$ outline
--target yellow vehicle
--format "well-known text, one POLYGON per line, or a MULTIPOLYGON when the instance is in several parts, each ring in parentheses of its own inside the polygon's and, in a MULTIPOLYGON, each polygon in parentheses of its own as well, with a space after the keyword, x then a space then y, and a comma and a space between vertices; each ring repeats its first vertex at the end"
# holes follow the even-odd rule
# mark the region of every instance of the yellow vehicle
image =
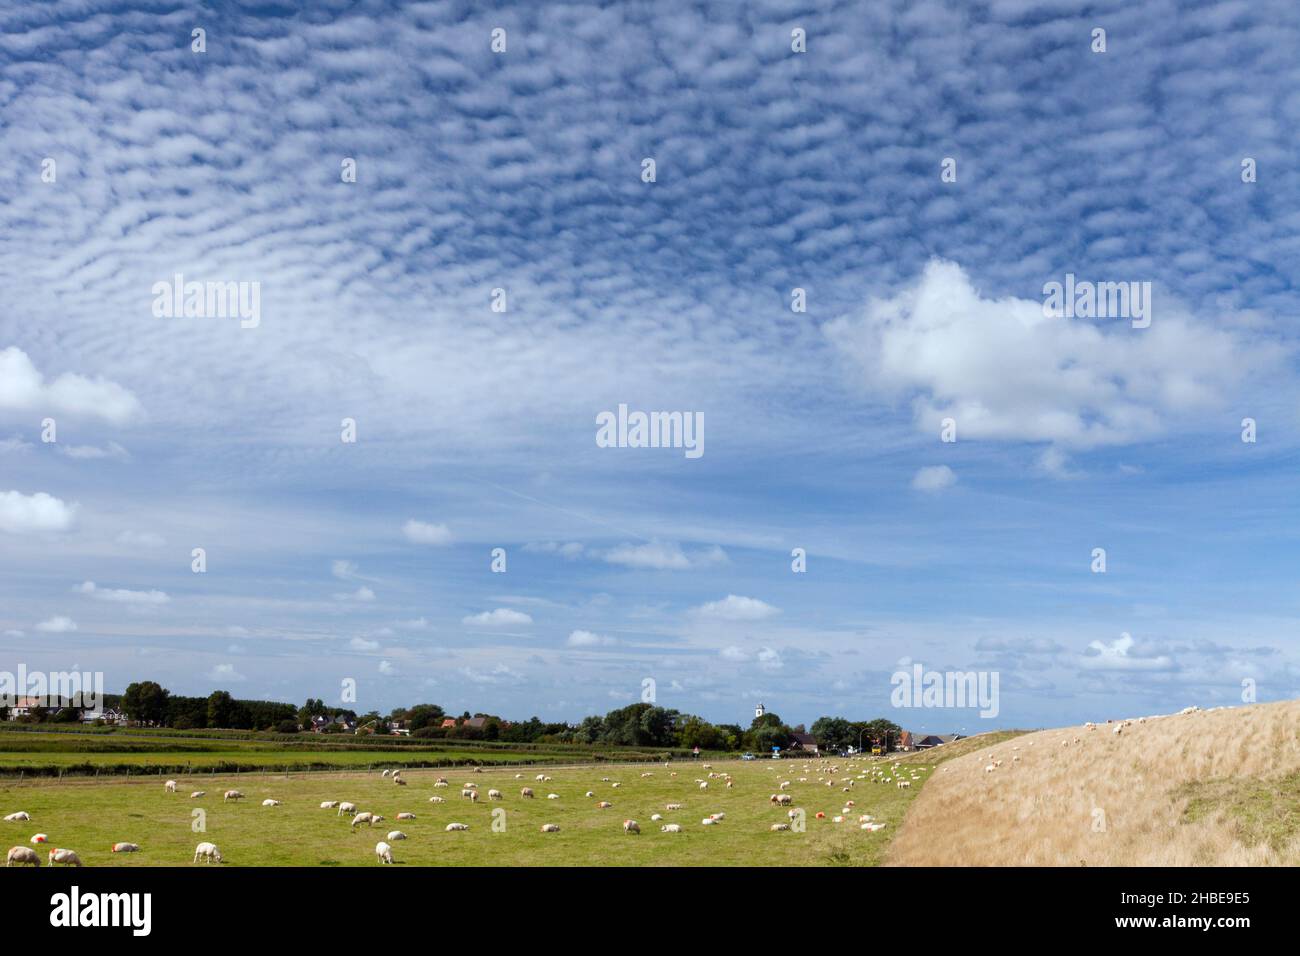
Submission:
POLYGON ((876 746, 872 748, 871 752, 873 756, 882 755, 883 752, 881 747, 876 746))

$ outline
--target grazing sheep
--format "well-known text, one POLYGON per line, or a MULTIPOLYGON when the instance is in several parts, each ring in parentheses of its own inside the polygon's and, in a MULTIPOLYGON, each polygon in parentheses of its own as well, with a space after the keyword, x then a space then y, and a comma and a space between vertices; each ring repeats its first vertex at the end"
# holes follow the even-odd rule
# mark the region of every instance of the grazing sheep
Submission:
POLYGON ((993 764, 989 764, 984 767, 984 773, 992 773, 995 771, 995 767, 993 764))
POLYGON ((400 786, 404 786, 408 785, 406 780, 399 777, 394 776, 392 781, 396 784, 400 786))
POLYGON ((884 823, 877 823, 870 822, 861 824, 860 829, 870 832, 875 832, 885 828, 886 824, 884 823))
POLYGON ((224 793, 223 802, 233 800, 237 801, 245 796, 241 791, 235 790, 229 790, 224 793))
POLYGON ((670 811, 680 810, 683 808, 683 804, 679 803, 670 803, 665 805, 665 810, 670 811))
POLYGON ((625 820, 623 823, 623 829, 626 834, 640 834, 641 831, 638 822, 634 820, 625 820))
POLYGON ((910 781, 903 780, 897 783, 897 789, 910 789, 910 781))
POLYGON ((793 799, 792 795, 783 793, 781 794, 773 794, 770 798, 770 802, 777 805, 789 805, 792 803, 793 799))
POLYGON ((607 801, 601 801, 596 804, 597 808, 604 809, 610 808, 614 805, 607 801))
POLYGON ((615 782, 611 784, 612 789, 613 788, 619 788, 621 783, 615 782))
POLYGON ((193 791, 190 796, 191 799, 198 799, 204 797, 207 793, 204 791, 193 791))
POLYGON ((338 816, 342 816, 346 813, 353 813, 357 812, 357 808, 356 804, 348 802, 342 802, 338 804, 338 816))
POLYGON ((55 848, 50 850, 48 856, 49 864, 52 866, 56 864, 69 865, 80 867, 84 865, 75 850, 55 848))
POLYGON ((469 825, 461 823, 450 823, 445 828, 445 832, 466 831, 470 829, 469 825))
POLYGON ((434 803, 445 803, 445 798, 436 795, 429 798, 429 802, 434 803))
POLYGON ((222 856, 216 845, 210 842, 203 842, 198 844, 194 855, 193 862, 197 863, 202 856, 205 863, 215 862, 222 863, 222 856))
POLYGON ((478 798, 478 794, 476 790, 467 788, 462 790, 461 794, 462 798, 467 798, 471 800, 471 802, 477 802, 478 798))
POLYGON ((699 785, 699 789, 703 790, 708 788, 708 781, 701 781, 699 785))
POLYGON ((444 788, 449 786, 448 782, 444 778, 439 778, 439 780, 435 782, 434 787, 437 788, 444 788))
POLYGON ((31 837, 29 842, 34 845, 44 843, 48 841, 48 836, 43 833, 37 833, 31 837))
POLYGON ((549 800, 557 800, 561 798, 559 794, 553 793, 548 793, 547 798, 549 800))
POLYGON ((1112 733, 1115 735, 1121 735, 1123 728, 1124 724, 1117 724, 1113 729, 1112 733))
POLYGON ((267 807, 273 807, 281 805, 281 801, 269 798, 262 801, 262 806, 267 807))
POLYGON ((377 823, 381 822, 386 818, 382 815, 375 812, 372 816, 372 822, 377 823))
POLYGON ((165 791, 169 793, 175 793, 177 789, 177 782, 174 780, 167 780, 165 784, 165 791))
POLYGON ((386 864, 393 864, 392 849, 388 843, 381 841, 376 844, 375 851, 378 861, 381 865, 386 864))
POLYGON ((594 792, 589 790, 585 792, 585 797, 590 798, 595 796, 594 792))
POLYGON ((770 826, 770 830, 773 832, 782 832, 790 830, 790 825, 787 823, 775 823, 770 826))
POLYGON ((128 842, 119 842, 112 845, 110 849, 112 853, 131 853, 140 851, 140 845, 128 842))
POLYGON ((547 823, 549 824, 543 824, 540 829, 542 833, 551 833, 560 831, 559 825, 547 823))
POLYGON ((791 781, 784 781, 779 784, 779 790, 783 790, 782 791, 790 789, 791 785, 791 781))
POLYGON ((374 815, 370 812, 360 812, 355 815, 352 820, 350 825, 353 830, 361 823, 365 823, 369 826, 373 826, 374 820, 374 815))
POLYGON ((30 821, 30 815, 24 811, 19 811, 10 814, 4 817, 4 822, 13 822, 30 821))
POLYGON ((668 833, 682 833, 682 827, 678 824, 673 823, 661 826, 661 832, 668 833))
POLYGON ((488 789, 488 800, 503 800, 503 795, 501 791, 497 789, 488 789))
POLYGON ((718 822, 725 820, 726 814, 722 812, 710 814, 711 818, 718 822))
POLYGON ((716 825, 717 821, 711 817, 706 817, 701 822, 703 826, 709 826, 716 825))
POLYGON ((391 771, 388 769, 384 769, 381 774, 381 776, 386 778, 390 775, 391 771))
POLYGON ((399 820, 412 820, 416 819, 416 814, 409 812, 399 812, 396 818, 399 820))
POLYGON ((546 780, 546 776, 543 774, 537 774, 535 777, 535 781, 542 782, 546 780))
POLYGON ((325 801, 320 804, 320 809, 331 809, 336 808, 340 805, 338 801, 325 801))
POLYGON ((407 835, 403 832, 399 830, 389 831, 386 837, 387 840, 394 842, 407 839, 407 835))
POLYGON ((21 865, 32 865, 39 868, 40 864, 39 856, 31 848, 20 846, 14 846, 8 852, 6 866, 21 865))
POLYGON ((528 787, 521 788, 521 797, 527 799, 532 799, 535 795, 533 789, 528 787))

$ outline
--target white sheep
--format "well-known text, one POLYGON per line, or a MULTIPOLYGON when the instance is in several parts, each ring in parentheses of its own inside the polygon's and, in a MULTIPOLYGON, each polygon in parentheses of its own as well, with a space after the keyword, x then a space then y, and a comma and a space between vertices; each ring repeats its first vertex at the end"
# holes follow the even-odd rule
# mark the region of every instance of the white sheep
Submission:
POLYGON ((75 851, 68 849, 54 848, 49 851, 48 856, 49 864, 52 866, 56 864, 69 865, 81 867, 83 864, 79 856, 75 851))
POLYGON ((320 805, 320 809, 331 809, 339 807, 339 801, 323 801, 320 805))
POLYGON ((560 795, 555 793, 548 793, 547 798, 549 800, 556 800, 561 799, 560 795))
POLYGON ((387 840, 395 842, 407 839, 407 835, 403 832, 399 830, 389 831, 386 837, 387 840))
POLYGON ((467 798, 471 800, 471 802, 477 802, 478 798, 478 794, 476 790, 468 788, 462 790, 461 794, 462 798, 467 798))
POLYGON ((683 809, 683 804, 679 803, 669 803, 664 807, 668 811, 674 811, 683 809))
POLYGON ((651 822, 659 822, 663 819, 661 814, 655 813, 650 816, 651 822))
POLYGON ((638 822, 634 820, 625 820, 623 823, 623 829, 626 834, 640 834, 641 831, 638 822))
POLYGON ((434 803, 445 803, 445 798, 436 795, 429 798, 429 802, 434 803))
POLYGON ((560 828, 557 824, 547 823, 549 824, 543 824, 540 829, 542 833, 548 833, 559 832, 560 828))
POLYGON ((416 814, 409 812, 399 812, 396 817, 399 820, 412 820, 416 819, 416 814))
POLYGON ((273 807, 281 805, 281 801, 269 798, 262 801, 262 806, 267 807, 273 807))
POLYGON ((357 808, 356 804, 348 802, 342 802, 338 804, 338 816, 357 812, 357 808))
POLYGON ((682 827, 678 824, 672 823, 661 826, 661 832, 670 833, 682 833, 682 827))
POLYGON ((535 795, 533 789, 528 787, 522 787, 521 790, 521 797, 527 799, 532 799, 535 795))
POLYGON ((222 863, 222 856, 216 845, 210 842, 203 842, 198 844, 194 855, 193 862, 197 863, 202 856, 205 863, 215 862, 222 863))
POLYGON ((469 825, 461 823, 450 823, 445 828, 445 832, 466 831, 470 829, 469 825))
POLYGON ((375 851, 379 864, 393 864, 392 849, 388 843, 381 841, 376 844, 375 851))
POLYGON ((48 841, 48 836, 43 833, 37 833, 31 837, 29 842, 34 845, 45 843, 48 841))
POLYGON ((369 826, 373 826, 374 816, 371 812, 358 812, 353 818, 350 825, 353 830, 361 823, 365 823, 369 826))
POLYGON ((400 786, 404 786, 408 785, 406 780, 396 776, 392 778, 394 783, 400 786))
POLYGON ((175 793, 177 789, 177 781, 168 779, 165 784, 165 791, 169 793, 175 793))
POLYGON ((131 853, 140 851, 140 845, 128 842, 120 842, 112 844, 111 849, 111 853, 131 853))
POLYGON ((503 795, 501 791, 497 789, 488 789, 488 800, 503 800, 503 795))
POLYGON ((717 821, 711 817, 707 817, 701 821, 702 825, 707 826, 711 826, 716 825, 717 821))
POLYGON ((612 808, 612 803, 605 801, 601 801, 596 804, 597 808, 603 809, 612 808))
POLYGON ((39 856, 32 849, 22 846, 14 846, 8 852, 6 866, 21 865, 32 865, 37 867, 41 866, 39 856))
POLYGON ((770 830, 773 832, 781 832, 788 831, 791 826, 787 823, 775 823, 770 826, 770 830))
POLYGON ((190 794, 190 799, 198 799, 204 797, 207 793, 204 791, 195 791, 190 794))
POLYGON ((391 771, 388 769, 384 769, 382 772, 381 776, 386 778, 390 775, 391 771))
POLYGON ((24 811, 17 811, 4 817, 4 822, 15 822, 30 821, 30 815, 24 811))
POLYGON ((232 800, 237 801, 245 796, 240 790, 229 790, 224 793, 223 802, 232 800))

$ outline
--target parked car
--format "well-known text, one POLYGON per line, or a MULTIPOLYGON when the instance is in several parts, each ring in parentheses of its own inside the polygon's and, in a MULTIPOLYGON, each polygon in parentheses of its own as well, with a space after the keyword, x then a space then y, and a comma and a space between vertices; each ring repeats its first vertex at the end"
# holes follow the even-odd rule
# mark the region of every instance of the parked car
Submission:
POLYGON ((741 759, 746 761, 750 761, 755 759, 755 754, 747 752, 742 755, 741 759))

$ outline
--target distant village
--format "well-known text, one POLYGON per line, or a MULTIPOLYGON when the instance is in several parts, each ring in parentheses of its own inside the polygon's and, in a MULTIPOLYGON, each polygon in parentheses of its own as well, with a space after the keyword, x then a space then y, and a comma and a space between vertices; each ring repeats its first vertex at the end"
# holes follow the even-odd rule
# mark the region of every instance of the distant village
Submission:
POLYGON ((966 735, 912 733, 883 718, 863 722, 825 716, 809 725, 788 726, 760 702, 748 727, 737 724, 713 724, 699 717, 647 704, 635 704, 575 723, 545 723, 536 718, 515 722, 490 714, 447 715, 437 704, 420 704, 382 714, 327 707, 321 699, 309 699, 302 707, 280 702, 239 700, 220 690, 205 698, 176 696, 152 681, 130 685, 123 695, 104 695, 98 709, 86 709, 52 697, 18 697, 12 706, 0 706, 0 720, 22 723, 81 724, 96 727, 162 727, 180 730, 242 730, 281 734, 338 734, 473 740, 508 743, 554 742, 693 749, 697 751, 744 751, 745 759, 800 754, 847 754, 924 750, 961 739, 966 735))

